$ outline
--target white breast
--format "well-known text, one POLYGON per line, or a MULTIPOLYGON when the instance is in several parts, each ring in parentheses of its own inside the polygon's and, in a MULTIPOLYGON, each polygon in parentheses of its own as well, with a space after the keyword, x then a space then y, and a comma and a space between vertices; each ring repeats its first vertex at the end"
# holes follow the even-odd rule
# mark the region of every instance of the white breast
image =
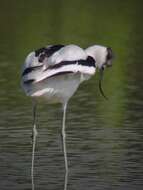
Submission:
POLYGON ((25 90, 26 91, 28 96, 36 97, 41 100, 44 99, 49 103, 53 103, 60 102, 62 103, 68 100, 74 94, 78 87, 81 82, 81 74, 79 73, 75 74, 71 73, 72 74, 61 75, 51 78, 48 79, 32 85, 32 88, 27 86, 25 90))

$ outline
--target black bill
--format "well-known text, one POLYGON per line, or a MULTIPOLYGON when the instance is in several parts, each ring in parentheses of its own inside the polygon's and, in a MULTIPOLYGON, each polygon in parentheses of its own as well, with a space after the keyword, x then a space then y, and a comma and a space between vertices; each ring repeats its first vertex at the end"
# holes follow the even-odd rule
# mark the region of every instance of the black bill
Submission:
POLYGON ((105 95, 103 90, 102 87, 102 83, 104 71, 103 67, 100 71, 99 82, 99 89, 102 96, 107 100, 108 100, 107 96, 105 95))

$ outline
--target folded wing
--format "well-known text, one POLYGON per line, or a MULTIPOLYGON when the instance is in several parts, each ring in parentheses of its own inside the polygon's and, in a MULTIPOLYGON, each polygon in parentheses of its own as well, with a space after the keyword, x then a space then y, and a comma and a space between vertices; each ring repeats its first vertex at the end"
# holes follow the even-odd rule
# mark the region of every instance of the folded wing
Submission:
POLYGON ((79 72, 85 74, 93 75, 95 72, 95 62, 93 58, 87 55, 83 49, 78 46, 74 45, 62 46, 64 45, 57 45, 55 46, 50 46, 46 48, 42 48, 28 55, 23 69, 22 76, 23 82, 26 84, 32 83, 36 83, 55 76, 65 74, 71 73, 75 73, 79 72))

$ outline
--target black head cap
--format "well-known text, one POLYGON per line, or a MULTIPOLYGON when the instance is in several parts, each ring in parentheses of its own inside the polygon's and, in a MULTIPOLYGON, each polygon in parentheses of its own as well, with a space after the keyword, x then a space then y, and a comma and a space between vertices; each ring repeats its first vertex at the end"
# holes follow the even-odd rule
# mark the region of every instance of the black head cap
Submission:
POLYGON ((114 56, 113 57, 113 52, 111 48, 109 47, 107 47, 107 61, 110 60, 112 60, 114 56))

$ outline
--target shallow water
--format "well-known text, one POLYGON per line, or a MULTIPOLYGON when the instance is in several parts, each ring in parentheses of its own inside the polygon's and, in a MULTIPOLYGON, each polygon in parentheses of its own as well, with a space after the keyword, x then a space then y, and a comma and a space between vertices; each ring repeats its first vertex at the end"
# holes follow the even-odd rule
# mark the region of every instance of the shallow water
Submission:
MULTIPOLYGON (((25 96, 20 87, 20 69, 26 55, 32 50, 48 44, 62 43, 66 44, 73 43, 86 47, 94 43, 107 45, 112 47, 115 53, 114 66, 105 73, 103 87, 110 101, 105 101, 101 96, 98 89, 98 74, 90 80, 83 83, 69 103, 66 126, 67 136, 68 159, 70 169, 68 185, 68 190, 76 189, 81 190, 87 189, 92 190, 141 190, 143 186, 143 92, 143 76, 142 74, 143 66, 142 62, 143 58, 143 32, 142 19, 143 15, 142 8, 143 4, 141 0, 113 1, 91 0, 87 1, 83 0, 75 0, 71 1, 61 0, 48 1, 44 0, 42 2, 33 0, 25 1, 20 1, 16 0, 12 1, 0 1, 0 21, 1 25, 0 32, 0 126, 0 190, 27 190, 31 189, 30 169, 31 165, 31 147, 32 115, 31 100, 25 96)), ((35 162, 35 183, 37 190, 58 189, 63 189, 64 179, 64 161, 61 146, 61 139, 60 135, 62 114, 60 105, 47 105, 46 104, 39 104, 38 113, 38 129, 39 133, 36 151, 35 162)))

